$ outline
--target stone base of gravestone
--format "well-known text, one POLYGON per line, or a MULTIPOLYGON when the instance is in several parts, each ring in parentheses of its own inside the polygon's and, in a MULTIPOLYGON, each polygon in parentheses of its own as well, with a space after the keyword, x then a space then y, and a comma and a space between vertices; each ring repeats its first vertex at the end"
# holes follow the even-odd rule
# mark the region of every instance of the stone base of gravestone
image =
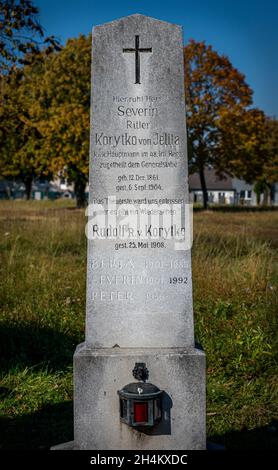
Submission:
POLYGON ((186 350, 178 348, 168 349, 124 349, 120 348, 108 349, 90 349, 84 344, 79 345, 74 356, 74 441, 53 448, 57 450, 73 449, 88 450, 130 449, 137 450, 148 449, 169 450, 176 449, 197 450, 206 448, 205 421, 205 353, 199 349, 186 350), (135 381, 131 374, 136 362, 145 362, 149 372, 149 381, 164 391, 162 400, 163 418, 154 428, 141 432, 120 421, 118 390, 129 383, 135 381))

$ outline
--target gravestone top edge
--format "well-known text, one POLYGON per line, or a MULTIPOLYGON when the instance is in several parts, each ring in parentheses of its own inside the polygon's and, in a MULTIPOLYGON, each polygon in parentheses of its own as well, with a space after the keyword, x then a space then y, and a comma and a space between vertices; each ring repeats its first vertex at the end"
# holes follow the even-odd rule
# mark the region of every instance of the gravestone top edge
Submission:
POLYGON ((111 25, 115 25, 123 21, 127 21, 135 19, 145 19, 154 22, 158 24, 160 23, 165 26, 166 25, 177 28, 182 30, 183 28, 181 25, 174 23, 169 22, 149 16, 141 14, 135 13, 137 14, 133 14, 118 18, 114 20, 104 23, 96 25, 93 26, 92 30, 92 34, 111 25))
POLYGON ((131 348, 96 348, 92 347, 85 342, 79 344, 76 348, 74 355, 76 357, 84 356, 97 357, 105 356, 112 357, 132 357, 137 358, 146 355, 150 357, 154 356, 155 357, 163 355, 169 357, 183 357, 184 355, 191 356, 199 356, 204 357, 205 355, 204 351, 197 346, 196 344, 191 347, 155 348, 147 348, 143 347, 131 348))

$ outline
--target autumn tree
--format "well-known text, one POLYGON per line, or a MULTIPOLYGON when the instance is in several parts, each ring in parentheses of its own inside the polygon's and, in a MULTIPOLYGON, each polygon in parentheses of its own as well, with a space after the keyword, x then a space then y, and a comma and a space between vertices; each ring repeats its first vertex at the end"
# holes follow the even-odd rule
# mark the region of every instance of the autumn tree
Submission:
POLYGON ((265 121, 264 132, 264 136, 262 150, 264 157, 264 161, 260 175, 256 177, 255 182, 255 191, 257 195, 257 203, 260 204, 261 194, 263 194, 263 204, 267 206, 269 198, 271 203, 273 202, 274 194, 274 185, 278 180, 278 119, 271 117, 266 117, 265 121))
POLYGON ((42 140, 42 135, 37 124, 38 119, 34 117, 34 102, 32 94, 34 79, 40 69, 40 76, 47 55, 61 49, 57 40, 52 36, 45 38, 43 29, 38 20, 38 9, 31 0, 0 0, 0 130, 0 176, 8 178, 12 177, 20 179, 25 183, 27 198, 30 197, 33 178, 49 172, 44 156, 40 151, 42 140))
POLYGON ((256 136, 256 132, 260 128, 263 117, 261 111, 249 109, 252 103, 252 90, 246 83, 244 75, 234 68, 228 58, 219 54, 203 42, 198 42, 191 40, 184 50, 185 62, 185 90, 188 133, 189 163, 191 172, 199 172, 203 196, 203 203, 205 208, 207 207, 208 199, 205 177, 205 166, 213 166, 216 171, 220 173, 224 170, 232 175, 244 177, 250 174, 256 175, 260 169, 261 159, 257 154, 261 143, 256 136))
POLYGON ((90 37, 81 36, 76 39, 69 40, 64 48, 60 51, 49 54, 45 51, 32 55, 31 61, 20 69, 16 69, 11 75, 2 78, 5 83, 5 102, 1 111, 0 140, 3 144, 2 151, 0 155, 0 172, 2 176, 17 176, 22 178, 25 183, 28 197, 32 181, 35 177, 43 175, 48 176, 62 173, 69 181, 73 182, 79 208, 85 205, 85 188, 88 180, 89 138, 90 81, 90 70, 91 50, 90 37))
POLYGON ((89 140, 90 118, 90 87, 91 37, 81 35, 76 39, 68 40, 65 47, 58 53, 52 54, 49 59, 42 82, 38 84, 40 105, 44 112, 44 117, 41 121, 41 127, 44 139, 44 152, 48 156, 51 170, 57 174, 62 170, 64 175, 73 183, 78 207, 82 207, 86 204, 85 191, 88 178, 89 166, 89 140))
POLYGON ((256 108, 246 109, 236 106, 232 109, 223 109, 217 122, 218 134, 218 146, 216 150, 217 161, 216 162, 218 171, 227 172, 234 176, 242 179, 251 185, 262 173, 264 164, 267 162, 268 157, 265 151, 266 123, 266 118, 264 112, 256 108))
POLYGON ((32 65, 26 66, 20 69, 15 69, 12 74, 2 77, 2 104, 0 110, 0 176, 7 178, 13 178, 21 180, 25 184, 27 199, 30 198, 33 179, 42 176, 50 176, 49 162, 43 148, 43 136, 41 128, 42 112, 38 104, 36 87, 39 79, 43 74, 43 67, 44 61, 42 59, 32 61, 32 65))
POLYGON ((4 74, 13 70, 20 64, 24 64, 28 59, 29 55, 33 55, 40 52, 43 46, 48 54, 49 53, 60 48, 58 41, 54 36, 44 37, 44 31, 38 20, 38 9, 31 0, 0 0, 0 74, 4 74))

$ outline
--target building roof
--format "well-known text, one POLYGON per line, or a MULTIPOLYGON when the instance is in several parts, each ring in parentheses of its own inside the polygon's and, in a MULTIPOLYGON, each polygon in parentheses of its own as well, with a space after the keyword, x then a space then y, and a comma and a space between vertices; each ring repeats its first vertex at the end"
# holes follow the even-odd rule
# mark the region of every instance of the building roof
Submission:
MULTIPOLYGON (((232 178, 228 175, 224 173, 220 176, 216 175, 215 169, 211 169, 205 168, 205 179, 208 191, 211 190, 217 190, 221 191, 230 190, 234 190, 233 185, 232 178)), ((202 190, 201 185, 199 173, 195 173, 189 176, 189 190, 202 190)))

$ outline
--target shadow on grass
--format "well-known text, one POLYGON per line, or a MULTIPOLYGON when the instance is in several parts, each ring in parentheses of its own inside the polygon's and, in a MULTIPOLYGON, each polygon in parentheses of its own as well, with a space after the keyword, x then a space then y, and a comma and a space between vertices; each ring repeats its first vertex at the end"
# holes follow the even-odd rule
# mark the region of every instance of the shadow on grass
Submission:
MULTIPOLYGON (((41 327, 36 324, 18 323, 14 325, 2 323, 0 327, 0 370, 5 373, 16 367, 20 368, 29 367, 40 364, 47 367, 53 371, 63 371, 71 364, 76 344, 80 342, 79 335, 71 336, 53 329, 41 327)), ((53 404, 45 406, 38 412, 19 416, 6 416, 0 417, 0 449, 46 449, 53 445, 73 440, 73 418, 72 401, 59 404, 53 404)), ((252 430, 233 431, 222 435, 209 436, 209 441, 216 444, 224 445, 226 449, 251 450, 276 450, 278 446, 278 422, 274 421, 270 425, 252 430)), ((10 391, 4 387, 0 387, 0 398, 4 398, 10 391)))
POLYGON ((222 435, 216 435, 210 436, 208 440, 213 443, 222 445, 228 450, 278 450, 278 421, 274 421, 267 426, 251 430, 233 431, 226 433, 222 435))
MULTIPOLYGON (((46 450, 55 445, 73 440, 73 402, 69 401, 60 404, 48 405, 44 407, 36 413, 23 415, 18 417, 10 418, 6 417, 0 418, 0 450, 8 449, 28 450, 35 449, 46 450)), ((224 445, 226 450, 277 450, 278 444, 278 422, 276 421, 267 426, 252 430, 236 431, 220 435, 209 436, 208 442, 213 444, 209 446, 210 450, 220 450, 216 444, 224 445)))
POLYGON ((64 403, 46 406, 36 413, 24 415, 16 417, 0 417, 0 450, 6 450, 16 449, 19 450, 28 450, 35 449, 48 450, 51 446, 68 441, 73 440, 73 401, 64 402, 64 403))
POLYGON ((74 350, 80 338, 71 336, 50 328, 41 327, 36 324, 15 324, 15 325, 0 323, 0 372, 7 372, 15 367, 20 369, 39 365, 43 367, 47 366, 52 372, 65 370, 68 365, 72 364, 74 350))

